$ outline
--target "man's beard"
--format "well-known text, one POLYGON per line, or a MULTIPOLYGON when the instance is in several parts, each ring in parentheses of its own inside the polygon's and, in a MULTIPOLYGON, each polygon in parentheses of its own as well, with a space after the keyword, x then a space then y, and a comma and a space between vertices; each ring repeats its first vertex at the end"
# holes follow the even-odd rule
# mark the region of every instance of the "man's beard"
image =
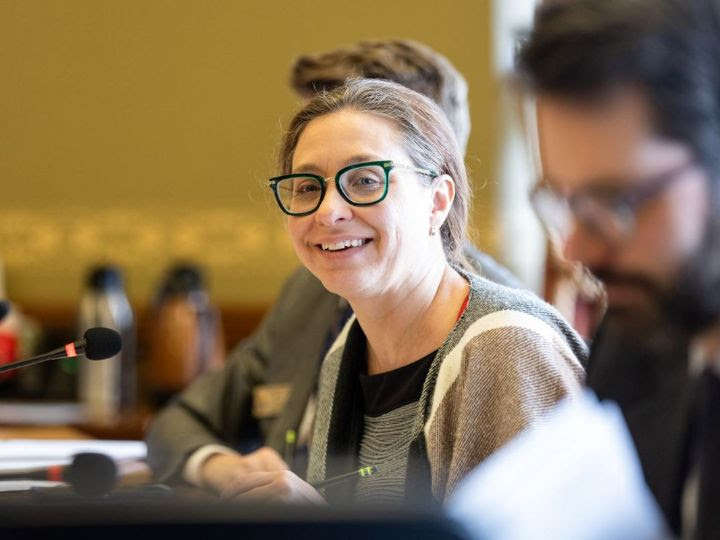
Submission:
POLYGON ((642 293, 646 301, 634 307, 608 306, 606 318, 622 323, 631 335, 639 332, 652 334, 654 329, 661 332, 664 327, 670 325, 689 333, 697 332, 720 318, 720 224, 711 223, 708 228, 699 247, 679 269, 671 287, 664 287, 642 274, 617 272, 606 267, 591 269, 592 273, 605 284, 630 287, 642 293))
POLYGON ((604 320, 612 322, 616 333, 627 333, 628 339, 636 339, 640 336, 647 336, 668 323, 668 319, 674 310, 671 306, 672 300, 672 293, 644 275, 637 273, 619 272, 609 268, 591 268, 591 273, 605 285, 631 290, 635 292, 636 301, 629 304, 613 303, 610 298, 604 320))
POLYGON ((717 223, 720 219, 713 217, 700 247, 682 269, 676 282, 674 293, 668 300, 666 308, 670 314, 691 333, 699 331, 712 324, 717 323, 720 318, 720 224, 717 223))

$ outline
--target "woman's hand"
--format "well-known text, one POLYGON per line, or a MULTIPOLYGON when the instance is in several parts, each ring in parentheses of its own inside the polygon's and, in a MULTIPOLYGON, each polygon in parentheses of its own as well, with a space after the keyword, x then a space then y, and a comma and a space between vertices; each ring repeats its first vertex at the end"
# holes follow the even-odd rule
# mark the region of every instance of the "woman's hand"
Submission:
POLYGON ((288 469, 287 465, 276 451, 268 447, 263 447, 246 455, 218 453, 210 456, 201 466, 200 475, 203 486, 211 489, 222 496, 234 497, 237 492, 233 487, 248 474, 257 472, 284 471, 288 469))
POLYGON ((268 501, 290 503, 313 504, 326 504, 325 499, 309 484, 287 469, 274 471, 252 472, 236 476, 233 482, 228 484, 221 494, 222 498, 231 498, 243 501, 268 501))

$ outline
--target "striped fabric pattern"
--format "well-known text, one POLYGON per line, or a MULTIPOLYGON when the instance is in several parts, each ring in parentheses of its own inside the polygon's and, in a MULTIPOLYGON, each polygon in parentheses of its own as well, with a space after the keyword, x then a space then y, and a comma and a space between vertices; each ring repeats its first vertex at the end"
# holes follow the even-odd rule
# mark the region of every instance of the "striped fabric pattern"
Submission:
MULTIPOLYGON (((557 311, 530 292, 507 288, 478 277, 465 274, 471 286, 468 307, 438 351, 427 376, 409 435, 411 440, 422 439, 432 478, 432 495, 438 501, 444 501, 460 479, 490 454, 527 426, 542 421, 542 416, 562 397, 579 393, 584 374, 582 366, 587 357, 587 347, 557 311)), ((309 463, 308 480, 313 481, 324 479, 328 442, 334 437, 329 428, 337 385, 348 384, 349 376, 340 377, 344 339, 347 335, 347 327, 324 360, 319 389, 319 405, 309 463)))
POLYGON ((357 485, 356 500, 361 503, 372 504, 398 504, 403 502, 405 494, 405 481, 408 457, 408 449, 413 437, 412 427, 417 413, 418 401, 402 406, 376 417, 364 415, 364 431, 359 450, 359 462, 361 466, 375 465, 379 469, 372 477, 360 479, 357 485))

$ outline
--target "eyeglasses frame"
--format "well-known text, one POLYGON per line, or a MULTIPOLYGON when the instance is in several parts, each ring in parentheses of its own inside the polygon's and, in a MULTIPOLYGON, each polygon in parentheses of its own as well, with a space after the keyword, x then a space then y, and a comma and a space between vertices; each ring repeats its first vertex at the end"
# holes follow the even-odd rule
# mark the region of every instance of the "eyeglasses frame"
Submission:
POLYGON ((370 206, 380 203, 386 198, 389 190, 389 176, 392 169, 401 169, 436 178, 439 174, 429 170, 395 162, 391 160, 379 160, 352 164, 342 168, 334 176, 326 177, 309 173, 295 173, 273 177, 269 179, 268 183, 274 194, 277 202, 282 211, 289 216, 298 217, 306 216, 316 212, 322 203, 326 194, 328 181, 334 180, 339 193, 348 204, 359 207, 370 206), (385 180, 383 193, 379 199, 373 202, 359 203, 351 200, 337 179, 348 171, 369 166, 381 166, 385 173, 385 180), (294 178, 313 178, 320 184, 321 190, 317 205, 311 210, 302 212, 292 212, 287 210, 281 200, 278 191, 278 184, 282 181, 294 178))
MULTIPOLYGON (((619 232, 622 237, 626 237, 634 227, 635 217, 641 205, 659 195, 673 183, 683 177, 683 173, 695 164, 692 160, 688 159, 662 173, 647 180, 637 187, 629 189, 611 200, 606 206, 609 212, 615 219, 619 227, 619 232)), ((569 196, 560 195, 545 178, 541 178, 532 189, 530 193, 531 206, 540 220, 545 226, 550 228, 536 201, 539 193, 549 193, 554 198, 566 206, 574 219, 586 226, 592 228, 594 232, 610 240, 609 235, 592 223, 585 221, 576 209, 580 207, 578 202, 583 196, 587 196, 587 191, 580 191, 569 196)), ((617 237, 611 240, 620 240, 617 237)))

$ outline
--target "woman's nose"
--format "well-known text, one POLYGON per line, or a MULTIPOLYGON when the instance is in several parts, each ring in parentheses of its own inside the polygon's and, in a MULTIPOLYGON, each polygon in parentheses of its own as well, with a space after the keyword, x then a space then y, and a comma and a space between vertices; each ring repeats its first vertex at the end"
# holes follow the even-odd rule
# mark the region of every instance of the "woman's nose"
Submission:
POLYGON ((316 220, 323 225, 332 225, 339 221, 351 219, 352 215, 352 207, 342 196, 339 192, 334 181, 330 180, 327 185, 325 195, 320 205, 315 213, 316 220))

